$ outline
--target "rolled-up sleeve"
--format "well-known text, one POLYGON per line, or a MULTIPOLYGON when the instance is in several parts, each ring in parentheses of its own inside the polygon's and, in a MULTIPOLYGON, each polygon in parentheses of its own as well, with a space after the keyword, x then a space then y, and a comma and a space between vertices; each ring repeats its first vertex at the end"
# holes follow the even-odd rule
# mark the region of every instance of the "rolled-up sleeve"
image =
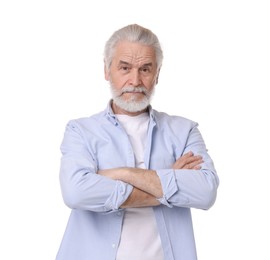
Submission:
POLYGON ((166 169, 164 170, 157 170, 157 173, 160 179, 162 187, 163 193, 163 197, 158 199, 160 202, 160 203, 165 205, 169 207, 173 207, 172 206, 169 201, 169 200, 178 190, 178 188, 175 177, 174 170, 170 169, 166 169))
POLYGON ((99 212, 105 212, 118 210, 119 208, 128 197, 132 191, 133 187, 126 183, 120 181, 116 181, 97 174, 98 169, 95 157, 86 145, 86 141, 78 125, 72 120, 67 126, 61 147, 62 155, 60 171, 60 181, 63 198, 67 206, 74 209, 81 209, 99 212))
POLYGON ((210 171, 202 170, 172 170, 169 169, 165 170, 158 170, 157 173, 160 179, 163 192, 163 197, 158 199, 161 203, 169 207, 174 207, 172 206, 206 209, 210 208, 214 203, 216 198, 217 188, 218 184, 215 178, 215 174, 210 171))
POLYGON ((178 150, 176 159, 188 152, 191 151, 196 155, 202 156, 204 162, 201 165, 201 170, 183 169, 168 169, 156 170, 160 180, 163 192, 163 197, 159 199, 159 202, 169 207, 177 206, 178 207, 184 207, 204 209, 210 208, 214 203, 216 199, 218 184, 219 186, 219 180, 215 170, 213 162, 208 153, 205 144, 196 124, 195 124, 188 134, 185 146, 182 151, 178 150))
POLYGON ((105 203, 105 210, 110 211, 118 210, 120 207, 126 200, 129 196, 133 189, 133 186, 121 181, 116 181, 115 189, 113 191, 105 203))

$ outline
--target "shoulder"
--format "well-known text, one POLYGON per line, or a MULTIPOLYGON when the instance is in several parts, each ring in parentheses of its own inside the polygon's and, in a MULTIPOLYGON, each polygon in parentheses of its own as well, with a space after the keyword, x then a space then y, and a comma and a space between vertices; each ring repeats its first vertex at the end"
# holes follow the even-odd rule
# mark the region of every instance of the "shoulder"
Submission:
POLYGON ((188 128, 190 129, 198 125, 198 123, 192 120, 181 116, 175 115, 170 115, 164 112, 161 112, 154 110, 153 109, 153 113, 156 123, 161 126, 169 125, 169 126, 178 128, 179 127, 184 128, 188 128))
POLYGON ((88 117, 84 117, 72 119, 68 121, 67 126, 67 128, 71 128, 75 130, 76 129, 80 130, 84 130, 88 129, 95 128, 99 125, 103 124, 102 123, 101 121, 105 118, 105 112, 103 111, 92 115, 88 117))

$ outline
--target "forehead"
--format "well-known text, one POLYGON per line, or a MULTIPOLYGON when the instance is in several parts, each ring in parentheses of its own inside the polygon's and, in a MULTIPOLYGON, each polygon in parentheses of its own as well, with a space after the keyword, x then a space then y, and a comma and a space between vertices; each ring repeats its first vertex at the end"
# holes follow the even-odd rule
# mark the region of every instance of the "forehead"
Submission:
POLYGON ((119 63, 119 61, 123 61, 129 63, 133 65, 142 65, 146 63, 149 63, 156 64, 156 58, 155 51, 153 47, 148 46, 138 43, 130 42, 126 41, 122 41, 117 44, 115 50, 114 56, 113 58, 113 62, 119 63))

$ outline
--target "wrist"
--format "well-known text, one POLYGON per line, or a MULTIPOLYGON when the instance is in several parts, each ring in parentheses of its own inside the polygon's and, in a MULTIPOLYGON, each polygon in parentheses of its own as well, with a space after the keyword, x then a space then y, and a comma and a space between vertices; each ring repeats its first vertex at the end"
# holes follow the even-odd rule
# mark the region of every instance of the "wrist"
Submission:
POLYGON ((127 183, 131 183, 132 177, 134 173, 134 168, 124 167, 123 168, 119 168, 119 170, 117 174, 118 178, 118 180, 120 180, 127 183))

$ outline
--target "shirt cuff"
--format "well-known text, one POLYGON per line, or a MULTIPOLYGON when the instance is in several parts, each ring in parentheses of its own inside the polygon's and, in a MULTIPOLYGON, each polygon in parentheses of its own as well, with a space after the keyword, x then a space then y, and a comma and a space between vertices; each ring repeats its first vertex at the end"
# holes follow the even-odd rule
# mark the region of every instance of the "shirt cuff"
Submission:
POLYGON ((178 187, 176 181, 175 174, 173 169, 165 169, 161 170, 158 170, 156 171, 158 176, 159 176, 161 182, 163 193, 163 197, 158 199, 159 202, 169 207, 173 207, 172 206, 169 201, 170 198, 178 191, 178 187))
POLYGON ((115 211, 119 209, 121 205, 125 202, 131 193, 133 189, 133 186, 124 182, 120 181, 116 181, 116 185, 114 190, 110 196, 105 203, 105 209, 108 211, 115 211))

